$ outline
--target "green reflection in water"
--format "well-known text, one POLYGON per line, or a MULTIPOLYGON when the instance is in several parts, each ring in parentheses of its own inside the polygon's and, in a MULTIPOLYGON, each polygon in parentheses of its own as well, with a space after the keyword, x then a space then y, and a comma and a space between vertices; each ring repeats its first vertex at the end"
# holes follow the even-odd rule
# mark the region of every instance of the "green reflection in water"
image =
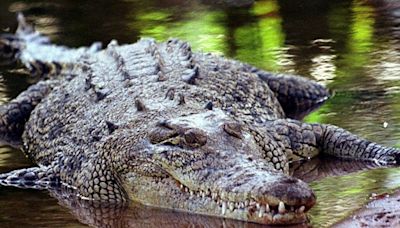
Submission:
MULTIPOLYGON (((345 49, 342 53, 338 53, 339 57, 336 63, 337 69, 336 73, 337 77, 333 84, 336 87, 343 87, 347 85, 352 85, 360 82, 360 80, 365 80, 365 66, 371 63, 371 58, 370 53, 374 50, 372 50, 374 26, 375 21, 372 7, 364 4, 359 0, 355 0, 352 5, 351 14, 352 15, 350 27, 349 26, 348 37, 345 44, 345 49)), ((333 33, 338 30, 332 30, 333 33)), ((341 17, 339 14, 337 17, 341 17)))
POLYGON ((358 60, 354 63, 359 66, 365 63, 368 56, 361 54, 370 53, 373 45, 372 38, 373 38, 374 24, 375 21, 373 17, 374 10, 371 6, 363 5, 361 0, 357 0, 353 2, 353 19, 354 21, 352 25, 351 32, 351 36, 348 43, 353 53, 359 53, 359 55, 351 55, 358 58, 352 60, 358 60))
POLYGON ((208 10, 205 8, 200 6, 195 12, 180 12, 183 14, 179 20, 172 21, 172 12, 159 9, 152 9, 152 11, 144 11, 139 13, 130 25, 132 29, 140 30, 140 37, 152 37, 160 41, 163 41, 171 37, 180 38, 190 43, 193 49, 202 51, 218 53, 226 53, 226 44, 225 39, 226 29, 222 23, 225 19, 222 11, 212 10, 208 10))
MULTIPOLYGON (((374 25, 375 21, 372 7, 364 4, 359 0, 355 0, 352 5, 351 12, 352 18, 350 26, 343 26, 346 23, 344 15, 343 8, 333 9, 328 16, 330 20, 330 30, 333 37, 340 42, 342 40, 346 40, 344 50, 337 50, 337 57, 335 61, 336 70, 335 72, 336 78, 329 86, 336 89, 344 90, 348 88, 355 89, 354 85, 361 85, 364 81, 367 86, 371 79, 367 77, 365 66, 372 63, 370 54, 373 50, 373 41, 374 25), (341 30, 337 28, 337 24, 341 25, 341 30), (343 27, 349 29, 344 33, 343 27)), ((343 115, 349 110, 348 105, 358 103, 356 93, 349 93, 345 94, 337 94, 332 100, 324 105, 318 110, 305 118, 306 122, 336 123, 341 122, 331 117, 336 114, 327 116, 322 114, 332 113, 332 110, 337 110, 344 109, 343 115), (335 108, 331 107, 335 104, 335 108)))
POLYGON ((253 10, 252 10, 255 15, 260 16, 265 15, 271 13, 278 13, 279 9, 279 6, 276 0, 271 0, 265 1, 265 0, 263 1, 258 1, 254 6, 253 10))
MULTIPOLYGON (((361 131, 359 126, 364 126, 368 123, 362 121, 372 117, 370 108, 366 107, 358 113, 352 109, 353 105, 359 104, 361 100, 359 91, 369 87, 379 89, 374 78, 368 73, 368 67, 373 67, 373 55, 376 51, 374 46, 379 46, 379 42, 374 36, 376 19, 373 8, 359 0, 354 0, 351 9, 333 7, 328 16, 331 35, 336 42, 336 50, 337 58, 335 58, 336 76, 329 87, 339 90, 338 94, 315 112, 306 117, 306 122, 332 123, 348 129, 353 132, 364 135, 375 135, 383 133, 370 132, 363 127, 361 131), (346 18, 346 10, 351 10, 351 18, 346 18), (354 115, 360 115, 370 113, 364 117, 353 118, 354 115)), ((369 200, 368 196, 372 193, 380 193, 389 192, 400 186, 400 169, 393 168, 367 171, 339 177, 331 177, 311 183, 311 187, 316 191, 317 198, 317 205, 310 211, 312 224, 318 227, 328 227, 342 219, 361 207, 369 200)), ((390 107, 384 106, 390 110, 400 110, 396 104, 400 98, 397 94, 389 98, 380 98, 385 104, 389 103, 390 107)), ((385 115, 386 116, 394 116, 397 114, 385 115)), ((375 137, 381 140, 384 137, 375 137)))
POLYGON ((372 193, 382 194, 380 193, 390 192, 399 187, 400 170, 395 168, 389 169, 380 169, 363 172, 337 177, 329 177, 317 182, 311 183, 311 186, 315 191, 318 197, 317 204, 310 212, 312 225, 318 224, 318 227, 328 227, 345 217, 350 215, 352 211, 356 210, 363 206, 368 200, 368 196, 372 193), (390 178, 384 178, 389 175, 390 175, 390 178))
POLYGON ((242 13, 249 14, 244 23, 236 27, 234 26, 226 26, 231 22, 232 18, 228 18, 229 10, 219 9, 214 9, 200 5, 198 5, 196 11, 184 11, 180 12, 179 19, 176 19, 178 12, 160 9, 151 9, 151 11, 144 11, 132 13, 133 17, 130 24, 131 29, 140 30, 140 37, 152 37, 161 41, 171 37, 178 37, 190 42, 194 50, 224 54, 230 53, 229 48, 235 48, 233 58, 253 64, 267 70, 276 71, 280 70, 279 61, 282 61, 282 49, 285 37, 281 26, 282 20, 279 15, 279 7, 277 1, 258 1, 247 13, 245 8, 242 13), (234 47, 228 47, 230 43, 234 47))
POLYGON ((320 109, 316 111, 315 111, 307 116, 305 117, 304 121, 310 123, 321 123, 323 120, 323 118, 321 114, 321 109, 320 109))
POLYGON ((151 12, 147 12, 146 14, 140 14, 137 19, 141 21, 166 21, 170 15, 170 13, 162 11, 155 11, 151 12))
POLYGON ((141 36, 144 37, 152 37, 158 39, 165 39, 165 37, 161 35, 168 33, 167 32, 167 28, 164 23, 160 23, 160 21, 166 21, 170 15, 170 13, 165 11, 158 11, 154 12, 149 12, 143 13, 138 15, 136 20, 138 20, 145 25, 141 30, 141 36))
POLYGON ((272 71, 279 71, 280 68, 278 60, 282 60, 281 50, 284 44, 284 34, 281 25, 282 21, 279 15, 279 7, 277 1, 260 1, 252 7, 251 15, 257 19, 252 23, 250 23, 236 29, 234 37, 237 48, 235 58, 239 59, 239 60, 251 63, 261 68, 272 71))
POLYGON ((225 33, 226 35, 226 29, 221 22, 225 20, 225 15, 220 11, 202 11, 198 12, 190 12, 185 15, 185 19, 176 23, 168 29, 169 34, 167 35, 174 37, 184 37, 185 40, 190 41, 193 48, 198 50, 222 53, 226 53, 227 51, 225 33))

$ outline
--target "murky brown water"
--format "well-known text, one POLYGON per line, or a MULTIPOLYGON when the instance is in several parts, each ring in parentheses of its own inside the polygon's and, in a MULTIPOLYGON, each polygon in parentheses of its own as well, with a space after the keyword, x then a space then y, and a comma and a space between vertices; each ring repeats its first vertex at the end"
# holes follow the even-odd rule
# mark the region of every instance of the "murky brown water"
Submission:
MULTIPOLYGON (((189 41, 195 50, 220 53, 226 56, 248 62, 266 70, 299 74, 316 80, 336 91, 336 95, 320 109, 307 117, 306 121, 335 124, 367 138, 388 145, 400 145, 400 2, 393 0, 339 0, 335 1, 317 0, 300 1, 280 0, 257 1, 253 6, 238 8, 228 8, 206 3, 211 1, 155 0, 137 1, 133 0, 117 1, 22 1, 0 0, 0 29, 6 30, 16 28, 15 12, 24 11, 28 18, 36 23, 38 29, 52 38, 55 42, 73 46, 89 45, 93 41, 108 42, 114 38, 123 43, 133 42, 144 36, 164 40, 169 37, 176 37, 189 41), (383 128, 385 121, 389 126, 383 128)), ((109 222, 115 225, 146 226, 181 226, 196 225, 212 227, 217 226, 249 226, 244 223, 135 207, 105 211, 89 210, 61 201, 62 206, 45 192, 0 187, 0 227, 72 227, 109 222), (75 208, 74 212, 67 208, 75 208)), ((318 203, 310 212, 311 223, 317 227, 329 226, 363 205, 370 194, 388 191, 400 187, 400 168, 365 171, 343 176, 325 178, 310 182, 318 197, 318 203)), ((30 80, 26 76, 11 72, 13 68, 0 66, 0 103, 7 102, 28 86, 30 80)), ((6 147, 0 147, 0 172, 31 165, 20 152, 6 147)), ((341 164, 330 165, 323 161, 318 166, 322 171, 324 166, 340 170, 341 164)), ((358 165, 352 163, 343 165, 345 170, 358 165)), ((312 180, 319 169, 307 174, 312 180)))

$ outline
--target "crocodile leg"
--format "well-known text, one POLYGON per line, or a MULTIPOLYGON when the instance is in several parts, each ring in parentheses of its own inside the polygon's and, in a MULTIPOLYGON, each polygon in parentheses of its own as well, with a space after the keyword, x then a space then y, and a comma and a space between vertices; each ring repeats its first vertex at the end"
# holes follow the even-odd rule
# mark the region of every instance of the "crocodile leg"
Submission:
POLYGON ((20 145, 21 137, 25 124, 29 117, 31 112, 35 107, 59 82, 51 80, 47 80, 45 81, 41 81, 31 86, 17 97, 8 103, 0 107, 0 139, 4 142, 11 145, 15 146, 20 145))
POLYGON ((311 80, 301 77, 282 74, 274 74, 260 70, 251 66, 247 66, 250 68, 245 70, 255 73, 263 80, 268 83, 270 88, 276 95, 286 115, 286 117, 294 119, 302 119, 306 115, 324 103, 330 96, 329 91, 323 86, 311 80))
POLYGON ((353 134, 343 129, 336 126, 324 124, 313 124, 303 123, 296 120, 286 119, 281 119, 267 123, 267 129, 276 140, 282 142, 290 160, 295 160, 306 159, 314 157, 320 152, 342 158, 376 162, 377 164, 385 165, 400 164, 400 150, 395 148, 387 147, 374 143, 353 134))
POLYGON ((91 47, 73 48, 69 48, 64 46, 51 44, 49 38, 36 31, 32 25, 26 22, 25 18, 22 14, 18 14, 18 28, 15 34, 6 34, 0 36, 0 58, 5 59, 15 59, 20 61, 28 69, 30 74, 37 77, 46 78, 59 75, 64 73, 67 74, 75 67, 74 63, 78 62, 78 59, 83 57, 84 55, 96 52, 101 49, 101 43, 94 43, 91 47))

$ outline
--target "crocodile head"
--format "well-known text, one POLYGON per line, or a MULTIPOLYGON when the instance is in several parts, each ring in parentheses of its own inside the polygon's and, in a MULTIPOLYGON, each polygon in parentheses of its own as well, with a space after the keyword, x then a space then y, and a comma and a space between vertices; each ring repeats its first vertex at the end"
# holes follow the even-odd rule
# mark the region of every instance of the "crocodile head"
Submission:
POLYGON ((251 134, 221 111, 215 110, 196 114, 192 114, 162 121, 150 128, 146 139, 135 143, 129 157, 129 171, 122 175, 122 182, 130 198, 134 201, 147 205, 172 209, 188 212, 228 218, 265 224, 290 224, 306 222, 305 212, 315 204, 315 195, 308 185, 300 180, 286 175, 281 171, 277 171, 263 158, 261 150, 251 134))

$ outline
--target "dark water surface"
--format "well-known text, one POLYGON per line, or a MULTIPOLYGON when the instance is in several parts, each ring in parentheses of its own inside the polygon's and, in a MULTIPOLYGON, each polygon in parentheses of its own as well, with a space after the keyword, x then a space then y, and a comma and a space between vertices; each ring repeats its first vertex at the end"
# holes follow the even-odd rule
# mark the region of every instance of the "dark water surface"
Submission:
MULTIPOLYGON (((306 121, 334 124, 374 141, 387 145, 400 145, 400 2, 393 0, 338 0, 334 1, 320 0, 295 1, 283 0, 273 0, 257 1, 252 7, 230 8, 208 3, 213 1, 156 0, 94 1, 20 1, 0 0, 0 29, 13 31, 16 25, 15 12, 22 11, 36 24, 37 29, 51 37, 54 42, 71 46, 89 45, 94 41, 108 42, 115 38, 121 43, 131 43, 142 37, 153 37, 161 41, 173 36, 189 41, 195 50, 220 53, 228 57, 244 61, 270 71, 298 74, 314 79, 336 91, 336 95, 317 111, 306 117, 306 121)), ((249 226, 244 223, 131 206, 127 209, 91 210, 82 209, 73 211, 66 208, 77 207, 71 202, 59 202, 44 192, 0 187, 0 227, 75 227, 87 223, 100 225, 97 214, 110 217, 110 224, 137 226, 182 226, 196 225, 213 227, 218 226, 249 226)), ((390 191, 400 187, 400 169, 393 168, 364 171, 342 176, 330 177, 312 181, 324 169, 339 170, 343 166, 345 170, 357 168, 357 163, 332 163, 317 160, 310 164, 316 167, 305 175, 310 180, 319 202, 310 212, 311 224, 317 227, 330 226, 363 205, 371 194, 390 191)), ((0 102, 5 103, 27 87, 30 81, 27 76, 16 72, 14 68, 0 66, 0 102)), ((21 152, 7 147, 0 147, 0 173, 31 165, 21 152)))

